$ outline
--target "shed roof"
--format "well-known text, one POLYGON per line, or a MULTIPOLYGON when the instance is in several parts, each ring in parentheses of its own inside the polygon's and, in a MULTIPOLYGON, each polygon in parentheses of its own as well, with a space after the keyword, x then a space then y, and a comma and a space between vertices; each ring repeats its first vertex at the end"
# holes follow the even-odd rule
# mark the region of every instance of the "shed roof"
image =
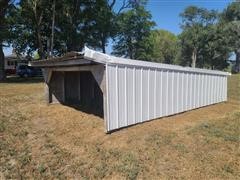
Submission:
POLYGON ((175 65, 171 65, 167 64, 150 62, 146 61, 135 60, 119 57, 111 56, 85 47, 83 52, 71 52, 62 57, 53 58, 49 59, 34 61, 30 62, 31 67, 32 66, 43 67, 68 66, 90 65, 95 64, 119 65, 128 66, 132 66, 144 68, 161 69, 180 71, 190 72, 194 72, 206 74, 226 75, 230 75, 230 73, 216 70, 212 70, 196 68, 186 67, 175 65))

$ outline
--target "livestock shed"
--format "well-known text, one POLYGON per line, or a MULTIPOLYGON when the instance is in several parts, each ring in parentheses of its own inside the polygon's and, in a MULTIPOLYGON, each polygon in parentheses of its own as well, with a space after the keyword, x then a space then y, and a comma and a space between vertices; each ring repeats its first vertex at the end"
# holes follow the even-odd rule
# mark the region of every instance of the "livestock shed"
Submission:
POLYGON ((106 132, 155 119, 161 117, 167 116, 209 105, 225 101, 227 100, 227 76, 231 74, 226 72, 186 67, 135 60, 111 56, 86 48, 83 52, 72 52, 63 57, 31 62, 31 65, 43 68, 46 87, 46 95, 48 103, 60 103, 70 105, 88 105, 88 110, 96 110, 101 114, 104 119, 106 132))

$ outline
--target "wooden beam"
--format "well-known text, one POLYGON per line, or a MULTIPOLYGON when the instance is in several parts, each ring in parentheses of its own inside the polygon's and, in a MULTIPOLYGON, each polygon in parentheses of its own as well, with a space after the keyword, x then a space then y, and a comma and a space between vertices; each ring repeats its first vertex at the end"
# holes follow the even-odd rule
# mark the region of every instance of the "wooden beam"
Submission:
POLYGON ((38 67, 46 67, 44 68, 51 67, 72 66, 85 65, 96 64, 96 63, 90 60, 82 59, 72 59, 70 60, 55 61, 51 60, 38 61, 34 61, 30 62, 31 66, 38 67))

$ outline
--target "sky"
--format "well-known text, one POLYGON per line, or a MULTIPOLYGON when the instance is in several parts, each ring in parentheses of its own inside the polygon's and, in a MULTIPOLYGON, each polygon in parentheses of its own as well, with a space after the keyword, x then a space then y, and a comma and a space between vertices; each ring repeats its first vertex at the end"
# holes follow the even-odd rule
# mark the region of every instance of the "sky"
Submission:
POLYGON ((214 9, 220 11, 227 7, 228 4, 233 1, 227 0, 150 0, 148 4, 147 5, 147 9, 151 12, 152 16, 152 19, 156 22, 157 26, 157 28, 168 30, 178 35, 181 31, 180 27, 181 19, 179 15, 179 14, 183 12, 185 8, 192 5, 209 9, 209 10, 214 9))
MULTIPOLYGON (((164 29, 169 31, 177 35, 177 34, 181 33, 180 22, 181 24, 181 19, 179 16, 180 13, 183 12, 186 7, 193 5, 200 7, 203 7, 209 9, 214 9, 220 11, 221 11, 231 2, 233 1, 230 0, 149 0, 146 6, 147 10, 149 10, 152 15, 152 20, 155 21, 156 25, 155 29, 164 29)), ((7 55, 11 54, 12 49, 10 48, 6 48, 4 49, 5 55, 7 55)), ((107 48, 107 53, 110 53, 112 48, 111 42, 110 42, 107 48)), ((122 0, 117 0, 117 2, 116 7, 121 6, 122 2, 122 0)))

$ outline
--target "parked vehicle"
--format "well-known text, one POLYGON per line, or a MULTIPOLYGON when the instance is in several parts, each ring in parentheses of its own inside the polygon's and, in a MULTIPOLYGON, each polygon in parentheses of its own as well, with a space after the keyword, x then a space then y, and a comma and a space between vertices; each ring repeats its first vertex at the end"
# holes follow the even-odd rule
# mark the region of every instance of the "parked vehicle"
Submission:
POLYGON ((17 66, 17 75, 19 75, 21 77, 29 77, 42 76, 42 72, 40 68, 33 67, 26 65, 19 65, 21 66, 17 66))
POLYGON ((4 66, 6 74, 9 75, 16 74, 17 59, 16 61, 16 59, 12 59, 6 58, 5 61, 5 65, 4 66))

